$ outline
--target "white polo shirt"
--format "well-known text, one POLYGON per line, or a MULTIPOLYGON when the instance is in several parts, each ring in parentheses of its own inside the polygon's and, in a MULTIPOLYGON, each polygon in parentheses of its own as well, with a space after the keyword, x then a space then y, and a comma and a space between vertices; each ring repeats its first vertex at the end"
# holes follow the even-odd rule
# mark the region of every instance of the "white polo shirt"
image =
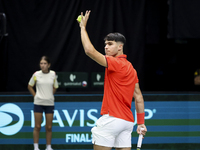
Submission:
POLYGON ((54 102, 53 87, 58 89, 58 85, 56 73, 54 71, 50 70, 49 73, 43 73, 41 69, 40 71, 36 71, 32 76, 29 82, 30 87, 31 86, 34 86, 36 83, 36 94, 34 98, 34 104, 39 105, 49 106, 53 106, 54 104, 54 102))

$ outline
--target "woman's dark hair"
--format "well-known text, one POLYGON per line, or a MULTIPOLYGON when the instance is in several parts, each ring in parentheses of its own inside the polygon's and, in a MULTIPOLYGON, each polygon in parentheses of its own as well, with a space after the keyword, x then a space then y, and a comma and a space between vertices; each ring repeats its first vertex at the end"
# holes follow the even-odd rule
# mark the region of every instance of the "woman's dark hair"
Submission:
POLYGON ((51 64, 49 57, 45 56, 42 56, 40 60, 40 61, 43 60, 47 61, 48 64, 51 64))
POLYGON ((122 42, 124 45, 126 42, 126 38, 124 37, 125 36, 120 33, 109 33, 104 39, 104 41, 109 41, 122 42))

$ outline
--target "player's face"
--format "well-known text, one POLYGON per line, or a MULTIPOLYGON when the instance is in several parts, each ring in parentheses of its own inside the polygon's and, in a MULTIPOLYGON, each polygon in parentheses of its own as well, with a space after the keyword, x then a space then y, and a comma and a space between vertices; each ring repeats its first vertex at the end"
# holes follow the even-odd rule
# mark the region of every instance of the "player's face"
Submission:
POLYGON ((48 70, 50 66, 50 64, 47 64, 49 63, 45 60, 43 58, 40 62, 40 67, 42 71, 42 72, 46 73, 50 70, 48 70))
POLYGON ((105 54, 109 56, 113 56, 114 57, 118 55, 119 49, 119 43, 118 43, 114 41, 105 41, 105 54))

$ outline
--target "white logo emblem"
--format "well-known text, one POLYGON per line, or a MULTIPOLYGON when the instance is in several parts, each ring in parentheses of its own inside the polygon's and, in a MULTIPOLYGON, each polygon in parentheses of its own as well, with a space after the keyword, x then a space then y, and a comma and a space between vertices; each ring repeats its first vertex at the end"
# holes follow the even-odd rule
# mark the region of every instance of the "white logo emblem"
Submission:
POLYGON ((9 103, 2 105, 0 108, 0 133, 4 134, 5 135, 13 135, 19 132, 19 131, 23 126, 24 120, 24 116, 22 111, 17 105, 10 103, 9 103))
POLYGON ((70 77, 69 77, 72 82, 76 79, 76 75, 70 74, 70 77))
POLYGON ((98 73, 96 76, 97 81, 100 81, 101 77, 100 73, 99 75, 98 73))

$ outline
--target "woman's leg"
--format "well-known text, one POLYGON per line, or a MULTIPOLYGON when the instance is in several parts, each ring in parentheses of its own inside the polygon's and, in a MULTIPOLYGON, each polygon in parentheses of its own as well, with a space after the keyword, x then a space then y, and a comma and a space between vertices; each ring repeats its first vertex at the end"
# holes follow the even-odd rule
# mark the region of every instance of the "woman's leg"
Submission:
POLYGON ((46 115, 45 113, 46 121, 46 125, 45 127, 46 131, 46 143, 47 145, 51 145, 52 133, 52 127, 53 113, 47 113, 46 115))
POLYGON ((39 141, 39 135, 41 127, 42 117, 42 113, 36 112, 34 114, 35 121, 35 125, 34 129, 33 134, 34 143, 38 143, 39 141))

